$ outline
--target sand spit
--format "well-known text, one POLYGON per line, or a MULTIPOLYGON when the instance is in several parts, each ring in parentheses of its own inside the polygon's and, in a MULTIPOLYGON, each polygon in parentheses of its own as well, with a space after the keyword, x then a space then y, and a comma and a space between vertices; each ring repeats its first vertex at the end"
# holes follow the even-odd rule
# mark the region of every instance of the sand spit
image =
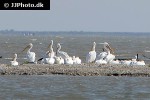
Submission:
POLYGON ((25 64, 14 67, 15 66, 10 66, 2 64, 0 64, 0 75, 49 75, 53 74, 60 75, 65 75, 82 76, 145 76, 149 77, 150 75, 150 67, 147 66, 149 65, 143 66, 134 66, 116 65, 99 65, 99 66, 94 64, 90 64, 74 65, 53 65, 43 64, 45 65, 39 64, 25 64))

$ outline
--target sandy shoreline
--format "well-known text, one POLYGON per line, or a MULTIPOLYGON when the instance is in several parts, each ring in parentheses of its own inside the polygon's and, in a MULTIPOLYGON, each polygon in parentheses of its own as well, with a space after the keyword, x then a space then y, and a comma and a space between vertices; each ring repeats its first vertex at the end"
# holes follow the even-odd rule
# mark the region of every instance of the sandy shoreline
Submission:
POLYGON ((88 65, 89 64, 75 65, 53 65, 43 64, 45 65, 39 64, 28 64, 20 65, 15 67, 2 64, 0 66, 0 75, 52 75, 50 74, 65 75, 82 76, 143 76, 150 77, 150 67, 147 66, 149 65, 143 66, 134 66, 116 65, 103 65, 99 66, 94 64, 88 65))

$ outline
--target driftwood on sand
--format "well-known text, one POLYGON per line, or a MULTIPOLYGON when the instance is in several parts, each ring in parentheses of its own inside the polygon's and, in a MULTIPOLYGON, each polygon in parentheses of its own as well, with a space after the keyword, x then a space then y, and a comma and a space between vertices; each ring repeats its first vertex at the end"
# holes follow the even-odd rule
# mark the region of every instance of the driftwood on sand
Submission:
POLYGON ((1 64, 0 67, 0 75, 49 75, 53 74, 60 75, 65 75, 82 76, 145 76, 149 77, 150 75, 150 67, 147 66, 149 65, 141 66, 134 66, 116 65, 101 65, 91 64, 73 65, 59 65, 53 64, 55 65, 41 64, 25 64, 17 66, 10 66, 3 64, 1 64))

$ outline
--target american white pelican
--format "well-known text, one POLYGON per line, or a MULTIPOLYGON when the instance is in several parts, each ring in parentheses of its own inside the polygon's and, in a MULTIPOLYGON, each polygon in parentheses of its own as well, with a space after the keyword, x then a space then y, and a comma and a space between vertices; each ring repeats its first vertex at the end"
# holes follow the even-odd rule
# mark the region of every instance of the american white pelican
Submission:
POLYGON ((104 48, 107 52, 107 57, 106 55, 105 60, 106 60, 108 64, 109 63, 114 60, 112 59, 115 59, 115 55, 111 54, 114 52, 113 50, 107 42, 102 43, 104 44, 104 48))
POLYGON ((58 64, 64 64, 64 59, 61 57, 54 57, 55 59, 55 63, 58 64))
POLYGON ((143 60, 139 60, 138 55, 138 53, 136 57, 135 55, 135 59, 132 59, 131 64, 132 65, 145 65, 145 62, 143 60))
POLYGON ((133 60, 121 60, 121 64, 130 66, 132 61, 133 60))
POLYGON ((12 61, 10 61, 11 66, 18 66, 17 58, 17 54, 15 53, 13 58, 12 61))
POLYGON ((112 64, 120 64, 122 63, 118 60, 113 60, 109 63, 112 64))
POLYGON ((76 64, 76 57, 74 56, 72 57, 73 63, 74 64, 76 64))
POLYGON ((76 62, 77 64, 81 64, 82 62, 82 60, 78 57, 76 57, 76 62))
POLYGON ((32 42, 31 44, 30 42, 29 44, 26 48, 25 47, 23 51, 27 50, 27 56, 26 54, 28 62, 30 63, 34 63, 35 61, 35 55, 37 55, 33 52, 31 52, 31 50, 33 46, 32 42))
POLYGON ((73 60, 73 64, 81 64, 81 59, 78 57, 73 56, 72 59, 73 60))
POLYGON ((99 53, 96 58, 96 60, 104 59, 107 55, 107 52, 104 51, 104 47, 103 49, 103 52, 99 53))
POLYGON ((55 53, 53 49, 53 40, 51 40, 51 42, 49 46, 48 45, 49 51, 50 55, 49 53, 50 57, 54 57, 55 55, 55 53))
POLYGON ((69 57, 69 56, 66 52, 62 51, 60 51, 61 47, 60 43, 58 43, 57 46, 56 56, 58 57, 62 57, 64 59, 69 57))
POLYGON ((73 61, 72 57, 69 57, 65 58, 65 64, 70 65, 74 64, 73 63, 73 61))
POLYGON ((96 60, 95 63, 99 65, 103 65, 107 64, 107 61, 103 59, 98 59, 100 60, 96 60))
POLYGON ((55 61, 54 57, 51 57, 51 53, 49 52, 47 53, 48 57, 43 59, 42 59, 41 63, 44 64, 44 63, 47 64, 54 64, 55 62, 55 61))
POLYGON ((95 61, 96 57, 96 50, 95 52, 96 43, 94 41, 93 44, 91 51, 87 53, 89 54, 86 55, 86 63, 91 63, 95 61))

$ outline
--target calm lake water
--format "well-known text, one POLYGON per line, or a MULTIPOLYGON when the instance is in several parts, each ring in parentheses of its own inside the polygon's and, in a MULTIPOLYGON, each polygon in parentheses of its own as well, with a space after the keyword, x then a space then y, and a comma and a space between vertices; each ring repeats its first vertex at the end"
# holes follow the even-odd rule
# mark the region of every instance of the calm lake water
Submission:
MULTIPOLYGON (((40 100, 150 100, 150 78, 146 77, 101 77, 97 76, 93 77, 64 76, 52 75, 47 76, 0 76, 0 100, 33 100, 33 99, 40 100)), ((47 48, 51 40, 54 40, 54 50, 56 50, 56 44, 61 42, 62 46, 62 51, 66 52, 71 56, 79 56, 82 60, 82 62, 85 62, 86 53, 90 51, 93 42, 97 42, 96 51, 98 53, 102 52, 103 45, 98 43, 106 42, 110 43, 110 44, 115 51, 116 58, 134 58, 137 53, 139 53, 139 58, 145 60, 146 64, 150 64, 149 57, 150 59, 150 34, 146 33, 106 33, 108 34, 102 33, 84 33, 80 33, 74 34, 60 34, 38 35, 31 36, 17 35, 0 35, 0 55, 4 58, 0 59, 0 63, 9 64, 9 62, 13 56, 13 52, 18 54, 18 63, 22 63, 26 61, 25 56, 26 53, 20 53, 26 45, 33 42, 33 47, 32 51, 36 52, 36 58, 38 59, 42 57, 48 49, 47 48), (146 55, 148 58, 143 57, 142 54, 146 55)))
POLYGON ((146 77, 115 77, 111 76, 107 77, 94 76, 90 77, 72 76, 67 76, 49 75, 47 76, 0 76, 0 99, 3 100, 34 100, 84 100, 149 100, 150 96, 150 78, 146 77))

